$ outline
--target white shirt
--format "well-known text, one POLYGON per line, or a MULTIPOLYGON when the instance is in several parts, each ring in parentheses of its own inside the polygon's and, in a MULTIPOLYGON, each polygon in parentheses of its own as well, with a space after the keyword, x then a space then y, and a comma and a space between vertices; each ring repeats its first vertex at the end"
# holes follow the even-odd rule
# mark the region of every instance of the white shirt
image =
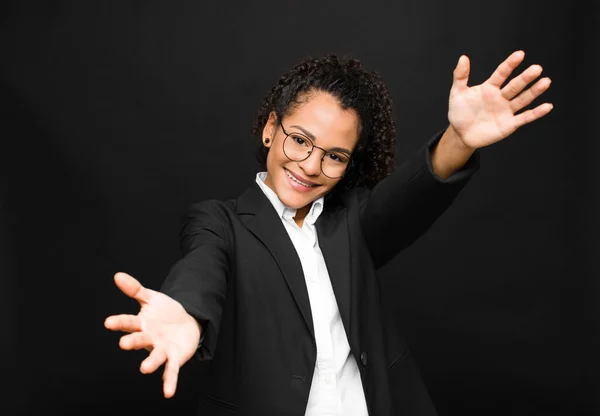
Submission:
POLYGON ((317 357, 305 416, 367 416, 368 414, 364 392, 357 364, 351 351, 323 256, 319 246, 316 229, 314 224, 323 210, 324 198, 322 197, 314 201, 300 228, 294 221, 296 210, 285 206, 273 191, 264 182, 267 172, 258 172, 256 182, 275 208, 295 248, 300 259, 306 283, 311 309, 317 349, 317 357))

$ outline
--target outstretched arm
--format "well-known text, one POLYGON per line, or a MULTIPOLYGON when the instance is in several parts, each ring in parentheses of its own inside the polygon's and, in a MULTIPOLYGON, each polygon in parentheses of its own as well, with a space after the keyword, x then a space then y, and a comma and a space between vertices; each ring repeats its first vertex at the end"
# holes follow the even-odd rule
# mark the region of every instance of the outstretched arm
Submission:
POLYGON ((518 51, 510 55, 483 84, 471 87, 467 86, 469 71, 469 59, 465 56, 461 57, 454 72, 454 79, 450 93, 448 116, 450 124, 442 136, 438 135, 422 149, 411 157, 391 175, 382 181, 370 192, 365 192, 360 196, 362 208, 360 221, 364 235, 376 266, 380 267, 426 232, 437 219, 444 212, 477 169, 479 161, 474 153, 476 149, 495 143, 507 137, 520 127, 546 115, 552 108, 552 104, 544 103, 534 108, 520 112, 550 86, 549 78, 541 78, 529 88, 524 89, 541 75, 542 69, 539 65, 533 65, 502 87, 512 72, 524 60, 524 52, 518 51))
POLYGON ((505 85, 502 86, 515 69, 522 63, 525 55, 523 51, 516 51, 500 64, 488 80, 480 85, 470 87, 467 85, 470 69, 470 63, 467 56, 461 56, 455 69, 453 82, 450 93, 448 117, 450 124, 431 156, 433 170, 440 178, 444 179, 461 169, 476 149, 490 145, 506 138, 520 127, 542 117, 550 112, 553 107, 550 103, 544 103, 516 115, 550 87, 551 80, 546 77, 540 79, 528 89, 524 89, 542 74, 541 65, 532 65, 505 85))
POLYGON ((175 394, 180 368, 196 354, 202 359, 212 359, 218 336, 222 306, 225 299, 226 285, 226 276, 228 272, 227 251, 225 239, 229 238, 224 226, 219 203, 205 201, 194 206, 182 231, 182 258, 172 267, 159 292, 146 288, 136 279, 124 273, 116 273, 115 283, 123 293, 139 302, 141 311, 136 315, 126 314, 110 316, 105 321, 105 327, 111 330, 129 333, 121 338, 119 344, 123 350, 145 349, 151 352, 141 365, 140 371, 145 374, 154 372, 164 363, 164 396, 170 398, 175 394))

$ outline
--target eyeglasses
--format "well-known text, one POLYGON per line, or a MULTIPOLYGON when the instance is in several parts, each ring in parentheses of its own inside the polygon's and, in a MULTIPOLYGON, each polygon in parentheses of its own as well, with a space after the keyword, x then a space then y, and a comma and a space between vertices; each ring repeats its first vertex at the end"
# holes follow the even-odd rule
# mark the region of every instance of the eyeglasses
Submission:
POLYGON ((352 165, 350 155, 343 152, 334 151, 330 151, 314 145, 311 139, 303 134, 296 132, 287 133, 281 122, 280 124, 283 132, 286 136, 283 143, 283 151, 286 157, 291 161, 300 162, 306 160, 312 153, 315 148, 322 150, 324 155, 321 158, 321 172, 330 179, 337 179, 343 177, 347 170, 352 165))

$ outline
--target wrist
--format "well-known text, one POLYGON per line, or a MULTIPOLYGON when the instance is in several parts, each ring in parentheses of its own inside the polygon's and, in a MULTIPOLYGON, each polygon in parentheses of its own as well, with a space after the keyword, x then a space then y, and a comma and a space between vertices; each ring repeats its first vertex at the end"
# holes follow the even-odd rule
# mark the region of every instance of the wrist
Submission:
POLYGON ((431 156, 431 160, 433 171, 440 179, 445 179, 457 171, 461 169, 473 154, 475 150, 464 143, 454 128, 450 125, 446 130, 440 139, 436 147, 432 149, 431 156))
POLYGON ((461 136, 455 128, 450 123, 448 127, 444 133, 442 138, 448 147, 452 149, 457 152, 463 153, 470 156, 476 149, 466 145, 461 136))

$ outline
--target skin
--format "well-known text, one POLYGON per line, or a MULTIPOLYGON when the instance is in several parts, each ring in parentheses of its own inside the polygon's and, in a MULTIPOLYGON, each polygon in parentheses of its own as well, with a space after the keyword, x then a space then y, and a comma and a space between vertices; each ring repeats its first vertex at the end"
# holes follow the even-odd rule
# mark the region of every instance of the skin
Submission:
MULTIPOLYGON (((544 103, 530 109, 521 111, 550 87, 550 78, 538 78, 543 70, 540 65, 532 65, 506 84, 507 79, 524 58, 523 51, 516 51, 505 60, 483 84, 470 87, 467 85, 470 67, 467 56, 461 56, 454 71, 454 78, 450 93, 448 117, 450 124, 432 153, 433 170, 440 178, 446 178, 463 167, 475 149, 491 145, 507 137, 520 127, 548 114, 552 109, 552 104, 544 103)), ((142 373, 152 373, 165 363, 163 392, 167 399, 175 394, 179 370, 193 355, 197 348, 202 329, 177 301, 161 293, 143 287, 138 280, 125 273, 117 273, 114 277, 115 283, 122 292, 140 303, 140 312, 136 315, 127 314, 110 316, 105 321, 105 327, 109 330, 127 332, 118 343, 123 350, 145 349, 151 351, 139 368, 142 373)), ((297 210, 296 221, 303 219, 313 201, 331 190, 337 181, 329 179, 319 173, 320 151, 316 152, 303 162, 289 162, 280 152, 283 132, 275 127, 275 119, 270 117, 263 131, 263 138, 273 138, 267 162, 268 186, 275 191, 283 203, 297 210), (283 168, 287 168, 319 185, 307 193, 291 192, 283 168)), ((354 112, 342 110, 328 94, 317 94, 282 121, 289 134, 291 125, 300 124, 314 134, 320 147, 338 146, 353 149, 358 138, 358 121, 354 112)))

